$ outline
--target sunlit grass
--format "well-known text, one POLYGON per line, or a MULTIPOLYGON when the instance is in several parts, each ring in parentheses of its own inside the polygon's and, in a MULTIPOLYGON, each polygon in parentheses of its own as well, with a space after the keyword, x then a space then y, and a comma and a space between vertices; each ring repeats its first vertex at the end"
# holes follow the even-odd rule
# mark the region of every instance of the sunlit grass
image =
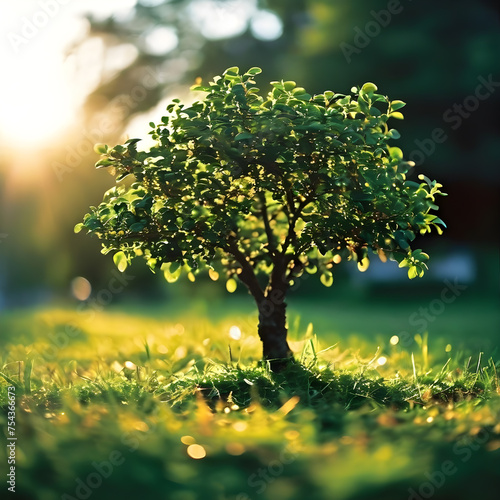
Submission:
MULTIPOLYGON (((276 376, 260 361, 260 347, 253 315, 222 314, 216 320, 182 313, 169 319, 117 311, 85 313, 63 309, 12 313, 0 319, 3 336, 0 363, 0 385, 17 387, 18 477, 31 477, 17 482, 23 498, 50 499, 66 494, 76 499, 77 477, 89 487, 93 498, 171 498, 182 500, 202 498, 255 499, 315 499, 408 498, 410 488, 417 490, 445 460, 452 460, 456 470, 437 491, 458 499, 472 489, 472 481, 484 475, 483 497, 487 499, 500 455, 500 405, 497 371, 499 364, 486 353, 468 352, 435 353, 423 334, 409 351, 388 334, 383 342, 362 341, 354 337, 330 345, 316 337, 313 325, 303 327, 292 316, 291 335, 297 362, 276 376), (95 488, 86 482, 96 465, 108 460, 115 451, 125 460, 95 488)), ((6 391, 2 389, 1 406, 6 406, 6 391)))

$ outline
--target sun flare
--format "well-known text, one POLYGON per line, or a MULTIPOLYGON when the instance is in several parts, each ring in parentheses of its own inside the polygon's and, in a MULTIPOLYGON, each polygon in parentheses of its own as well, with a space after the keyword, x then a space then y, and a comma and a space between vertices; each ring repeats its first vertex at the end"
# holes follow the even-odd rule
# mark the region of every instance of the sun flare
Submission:
POLYGON ((32 149, 42 147, 48 140, 54 140, 71 123, 73 110, 70 96, 61 78, 54 78, 43 73, 35 66, 21 66, 4 79, 1 85, 2 104, 0 106, 0 127, 2 136, 7 146, 17 147, 22 146, 32 149))

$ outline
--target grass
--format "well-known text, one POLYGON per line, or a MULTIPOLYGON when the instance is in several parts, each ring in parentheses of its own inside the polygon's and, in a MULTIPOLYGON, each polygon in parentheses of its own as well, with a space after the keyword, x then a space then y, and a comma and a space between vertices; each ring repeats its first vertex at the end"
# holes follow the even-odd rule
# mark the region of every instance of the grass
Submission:
MULTIPOLYGON (((129 307, 106 311, 57 309, 13 312, 0 317, 0 370, 2 431, 6 432, 7 386, 16 386, 17 498, 43 500, 85 498, 146 498, 184 500, 209 499, 232 500, 356 499, 454 498, 497 498, 497 473, 500 462, 500 403, 498 373, 500 366, 493 348, 496 332, 484 333, 484 355, 476 349, 477 336, 468 344, 467 331, 472 321, 461 307, 462 321, 451 335, 423 334, 410 344, 395 343, 394 337, 408 316, 404 305, 392 315, 403 319, 386 333, 373 334, 373 316, 383 317, 380 303, 365 307, 366 325, 355 315, 359 334, 349 333, 349 311, 337 315, 339 331, 327 333, 328 314, 321 304, 304 301, 297 308, 306 322, 291 314, 291 344, 298 361, 280 374, 271 374, 265 364, 258 362, 260 346, 255 334, 255 317, 250 311, 215 307, 192 314, 176 306, 166 311, 151 308, 146 314, 129 307), (242 337, 236 340, 227 335, 231 326, 238 326, 242 337), (306 321, 312 314, 317 318, 318 330, 306 321)), ((0 463, 6 463, 5 447, 1 447, 0 463)))

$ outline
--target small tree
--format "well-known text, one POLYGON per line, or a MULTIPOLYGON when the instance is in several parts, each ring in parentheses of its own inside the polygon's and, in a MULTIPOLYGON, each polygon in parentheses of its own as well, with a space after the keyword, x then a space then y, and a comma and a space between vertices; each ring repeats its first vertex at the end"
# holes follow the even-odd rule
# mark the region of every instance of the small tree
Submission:
POLYGON ((114 263, 123 272, 134 257, 142 256, 152 270, 162 269, 168 282, 173 282, 185 271, 192 282, 197 274, 207 270, 213 280, 224 277, 228 291, 233 292, 239 279, 255 299, 259 313, 258 333, 262 341, 264 358, 270 360, 273 369, 278 369, 292 354, 287 342, 285 298, 290 286, 303 272, 318 273, 323 284, 330 287, 333 282, 333 267, 345 258, 356 260, 360 272, 368 269, 370 248, 383 261, 396 260, 400 267, 407 267, 409 279, 424 275, 428 255, 409 246, 417 233, 430 232, 433 225, 440 234, 443 221, 430 212, 437 209, 435 198, 441 185, 420 175, 421 183, 406 180, 406 175, 413 164, 404 160, 400 148, 387 146, 390 140, 399 138, 399 132, 386 126, 389 118, 402 119, 403 101, 391 101, 370 82, 351 90, 352 96, 329 91, 312 96, 292 81, 271 82, 272 89, 266 98, 260 95, 253 78, 262 71, 254 67, 242 75, 233 66, 207 86, 195 85, 192 90, 204 93, 204 99, 187 106, 175 99, 167 107, 167 114, 158 125, 150 123, 155 144, 147 151, 137 151, 138 139, 131 139, 111 149, 104 145, 95 146, 102 157, 95 166, 111 168, 118 182, 131 175, 135 182, 114 187, 105 193, 103 202, 86 215, 75 231, 85 228, 103 241, 103 253, 114 252, 114 263))

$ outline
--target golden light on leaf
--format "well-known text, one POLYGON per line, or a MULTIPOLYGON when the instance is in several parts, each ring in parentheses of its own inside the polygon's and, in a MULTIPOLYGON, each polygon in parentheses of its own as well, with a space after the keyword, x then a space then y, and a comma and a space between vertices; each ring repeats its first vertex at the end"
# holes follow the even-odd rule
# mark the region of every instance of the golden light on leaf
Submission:
POLYGON ((191 458, 196 459, 201 459, 205 457, 206 457, 206 452, 202 445, 197 444, 193 444, 188 446, 187 451, 188 454, 191 458))
POLYGON ((362 259, 360 263, 359 261, 357 265, 358 266, 358 270, 361 272, 365 272, 369 267, 370 263, 369 259, 366 257, 362 259))
POLYGON ((329 271, 327 271, 323 273, 320 278, 321 283, 326 287, 331 287, 333 283, 334 279, 333 278, 333 274, 329 271))
POLYGON ((333 262, 336 264, 338 264, 342 261, 342 257, 338 254, 336 254, 333 258, 333 262))

